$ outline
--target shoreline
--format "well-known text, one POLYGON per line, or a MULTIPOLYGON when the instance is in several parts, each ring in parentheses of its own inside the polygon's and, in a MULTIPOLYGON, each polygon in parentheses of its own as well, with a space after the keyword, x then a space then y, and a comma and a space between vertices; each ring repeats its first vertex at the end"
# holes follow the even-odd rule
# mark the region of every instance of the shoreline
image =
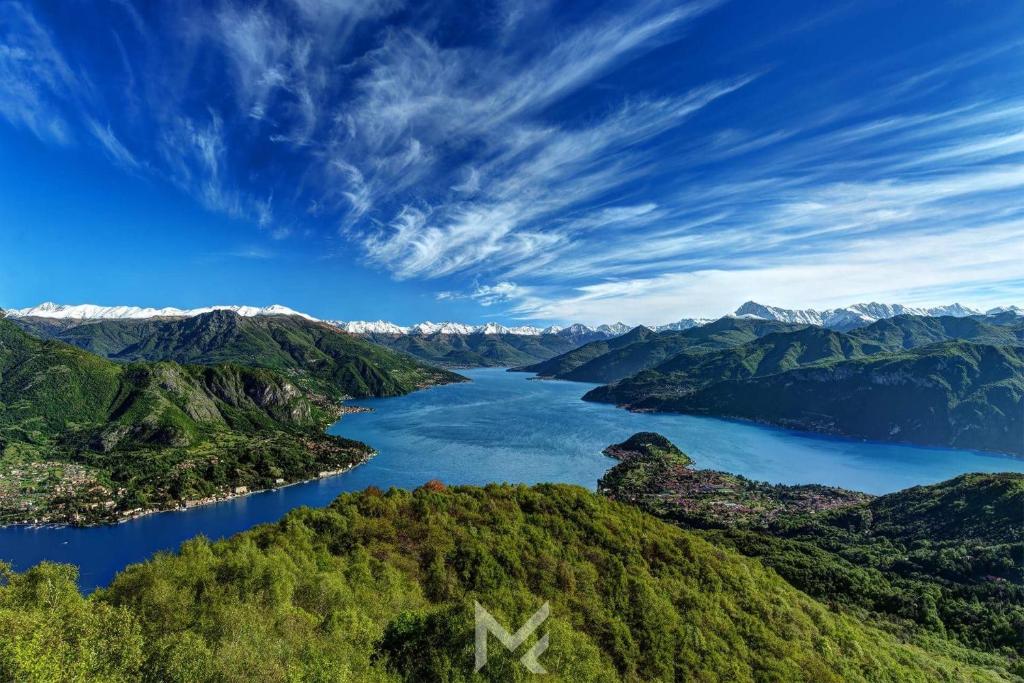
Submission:
POLYGON ((187 512, 199 508, 228 502, 255 494, 263 494, 282 490, 294 486, 343 475, 368 462, 380 452, 373 449, 366 457, 343 468, 323 471, 316 476, 269 487, 250 490, 239 493, 231 493, 185 502, 176 507, 148 509, 132 514, 127 515, 114 521, 78 525, 66 522, 49 522, 43 523, 17 522, 0 525, 0 529, 19 527, 30 529, 58 529, 62 528, 77 529, 97 528, 107 526, 115 526, 158 514, 187 512))
POLYGON ((795 425, 740 416, 724 415, 652 408, 636 408, 628 404, 620 404, 608 401, 590 400, 581 397, 581 400, 591 403, 609 405, 617 409, 636 414, 657 415, 679 415, 745 424, 791 433, 809 438, 822 438, 830 440, 886 446, 901 446, 948 451, 962 451, 990 457, 994 456, 1019 460, 1024 460, 1024 452, 1019 453, 923 442, 900 440, 880 440, 834 430, 814 429, 808 426, 801 428, 795 425))

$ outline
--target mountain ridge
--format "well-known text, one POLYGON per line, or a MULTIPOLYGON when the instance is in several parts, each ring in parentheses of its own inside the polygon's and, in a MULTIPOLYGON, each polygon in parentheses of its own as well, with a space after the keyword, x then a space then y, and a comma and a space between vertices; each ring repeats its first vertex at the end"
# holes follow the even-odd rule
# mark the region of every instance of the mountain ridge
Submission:
POLYGON ((328 397, 306 389, 276 370, 232 364, 184 365, 172 362, 116 363, 61 341, 35 339, 6 319, 0 324, 0 522, 67 522, 82 524, 114 521, 145 513, 205 502, 314 477, 320 473, 346 469, 369 458, 373 450, 361 443, 326 434, 323 429, 343 412, 340 405, 328 397))
POLYGON ((186 318, 110 319, 86 321, 67 327, 60 321, 30 317, 10 318, 9 322, 41 337, 56 339, 119 362, 148 361, 175 361, 180 363, 208 365, 227 362, 285 372, 298 383, 338 401, 348 396, 359 397, 400 395, 428 385, 465 380, 454 373, 429 366, 414 358, 392 351, 358 336, 347 334, 326 323, 291 315, 243 316, 229 310, 218 310, 186 318))

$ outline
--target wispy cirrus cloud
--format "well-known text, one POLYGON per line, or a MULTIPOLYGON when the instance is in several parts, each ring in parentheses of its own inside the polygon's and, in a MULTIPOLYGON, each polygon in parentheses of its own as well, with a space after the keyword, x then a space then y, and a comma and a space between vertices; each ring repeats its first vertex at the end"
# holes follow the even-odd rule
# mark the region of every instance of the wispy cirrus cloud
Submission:
POLYGON ((49 32, 38 22, 33 14, 19 3, 5 2, 0 5, 0 115, 14 126, 24 128, 43 141, 67 145, 73 138, 72 129, 66 118, 65 109, 70 103, 84 95, 86 86, 70 67, 54 44, 49 32))
POLYGON ((1024 98, 1010 84, 1024 75, 1024 42, 1016 39, 970 47, 924 44, 815 64, 804 45, 778 59, 765 46, 794 40, 855 17, 862 4, 849 2, 840 13, 811 12, 763 39, 726 48, 719 20, 740 14, 726 1, 611 3, 575 8, 507 0, 482 11, 445 5, 416 6, 395 0, 220 0, 190 5, 117 1, 96 9, 98 31, 54 30, 54 14, 21 1, 0 3, 0 120, 50 144, 91 146, 119 167, 171 183, 211 211, 254 224, 268 245, 301 238, 341 264, 368 266, 401 281, 420 281, 441 300, 459 299, 524 318, 601 321, 628 309, 641 323, 723 311, 754 295, 796 305, 833 305, 864 296, 922 302, 945 291, 975 291, 979 300, 1019 292, 1022 274, 1012 271, 1021 229, 1024 155, 1024 98))

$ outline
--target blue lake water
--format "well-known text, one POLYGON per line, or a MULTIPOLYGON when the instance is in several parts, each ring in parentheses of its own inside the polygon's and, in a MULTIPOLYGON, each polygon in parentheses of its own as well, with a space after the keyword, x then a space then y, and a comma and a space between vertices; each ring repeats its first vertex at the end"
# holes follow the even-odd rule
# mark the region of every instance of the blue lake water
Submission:
POLYGON ((297 506, 324 506, 340 493, 370 486, 412 488, 434 478, 450 484, 565 482, 594 488, 597 480, 613 463, 600 450, 639 431, 663 432, 693 458, 699 467, 719 469, 777 483, 825 483, 876 493, 889 492, 917 484, 938 482, 968 471, 1024 471, 1024 459, 967 451, 872 443, 823 437, 738 422, 691 416, 640 414, 578 400, 592 385, 530 379, 529 375, 494 369, 465 371, 474 382, 431 389, 400 398, 364 400, 356 404, 374 408, 374 413, 348 415, 328 431, 368 443, 380 452, 373 460, 343 475, 181 512, 153 515, 117 525, 84 529, 12 527, 0 529, 0 558, 21 570, 43 560, 75 563, 80 566, 82 586, 86 591, 105 584, 126 564, 141 561, 158 551, 175 549, 183 541, 198 534, 217 539, 278 518, 297 506))

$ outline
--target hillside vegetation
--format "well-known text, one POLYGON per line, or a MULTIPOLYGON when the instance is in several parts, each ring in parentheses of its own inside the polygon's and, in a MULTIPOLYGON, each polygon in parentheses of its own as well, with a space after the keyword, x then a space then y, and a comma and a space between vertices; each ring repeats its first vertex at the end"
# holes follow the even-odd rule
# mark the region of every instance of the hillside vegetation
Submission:
POLYGON ((1024 474, 967 474, 939 484, 917 487, 878 497, 828 487, 771 485, 720 472, 694 469, 688 456, 658 434, 639 434, 608 452, 621 460, 601 481, 600 490, 613 499, 624 501, 685 528, 700 529, 711 542, 759 559, 800 590, 828 603, 901 632, 1002 655, 1018 675, 1024 674, 1024 537, 1024 474))
POLYGON ((72 569, 48 564, 8 578, 0 593, 0 678, 15 680, 304 681, 517 681, 531 677, 517 659, 545 634, 550 646, 538 659, 555 681, 992 681, 1013 679, 997 657, 965 659, 966 650, 928 650, 845 614, 834 613, 755 562, 651 516, 580 489, 564 485, 463 487, 448 489, 437 483, 412 492, 396 490, 343 495, 326 509, 299 509, 279 521, 221 542, 189 541, 177 555, 162 555, 122 572, 109 587, 84 600, 76 591, 72 569), (546 601, 551 614, 515 653, 507 653, 492 637, 487 665, 474 675, 473 605, 476 600, 513 632, 546 601))
POLYGON ((507 367, 531 363, 564 353, 578 345, 572 337, 555 334, 529 335, 505 334, 458 334, 436 333, 431 335, 409 334, 398 335, 380 334, 367 335, 366 339, 395 350, 405 353, 432 364, 452 368, 481 367, 507 367))
POLYGON ((363 444, 323 434, 324 427, 338 417, 341 408, 327 397, 300 387, 289 378, 271 370, 234 365, 184 366, 172 362, 117 364, 62 342, 38 340, 0 318, 0 521, 69 521, 81 523, 116 520, 128 515, 236 493, 236 486, 254 489, 316 476, 321 472, 346 468, 369 457, 371 450, 363 444))
POLYGON ((326 324, 295 316, 280 315, 244 317, 230 311, 219 310, 183 319, 95 320, 68 327, 67 322, 20 318, 12 321, 37 335, 58 339, 118 362, 163 361, 205 365, 227 363, 267 368, 285 373, 302 386, 337 400, 346 397, 377 397, 401 395, 426 386, 461 381, 461 377, 448 371, 428 366, 406 355, 394 352, 326 324))
POLYGON ((667 331, 656 333, 640 326, 618 339, 590 343, 547 362, 519 368, 517 370, 537 373, 542 376, 575 381, 604 383, 613 382, 652 367, 681 353, 696 354, 737 346, 774 332, 799 330, 806 326, 775 321, 746 318, 725 317, 711 323, 681 331, 667 331))
POLYGON ((988 324, 971 319, 900 316, 846 334, 816 327, 768 335, 728 349, 696 353, 685 351, 642 372, 586 393, 585 400, 609 402, 635 410, 671 411, 751 419, 796 428, 880 440, 1024 453, 1024 345, 1014 343, 1024 326, 988 324), (949 340, 932 342, 952 334, 963 334, 975 341, 949 340))

